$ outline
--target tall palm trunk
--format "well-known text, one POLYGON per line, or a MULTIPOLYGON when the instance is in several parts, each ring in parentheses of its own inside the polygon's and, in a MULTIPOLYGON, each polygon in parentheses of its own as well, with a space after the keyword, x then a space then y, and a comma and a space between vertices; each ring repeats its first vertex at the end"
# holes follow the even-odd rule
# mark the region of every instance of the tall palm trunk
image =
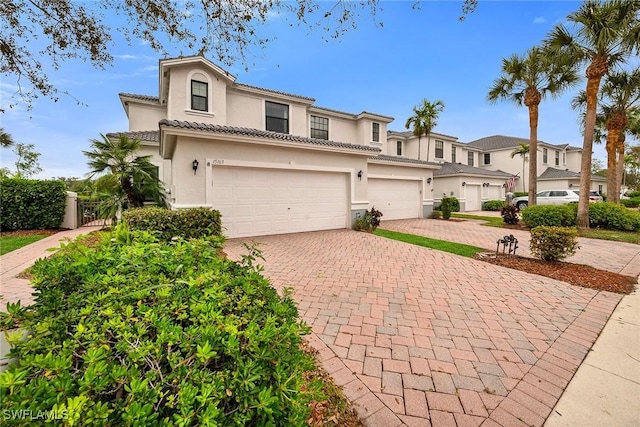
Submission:
POLYGON ((426 134, 427 140, 427 146, 426 161, 429 161, 430 143, 430 132, 426 134))
MULTIPOLYGON (((529 206, 536 205, 537 181, 537 144, 538 140, 537 133, 539 114, 539 105, 541 101, 541 94, 536 88, 530 87, 526 90, 524 102, 529 111, 530 134, 529 149, 529 173, 528 202, 529 206)), ((524 177, 524 169, 523 171, 523 179, 524 177)))
POLYGON ((616 186, 615 203, 620 203, 620 191, 622 187, 623 183, 623 179, 625 168, 625 133, 621 132, 618 142, 617 151, 618 157, 618 161, 616 173, 616 186))
POLYGON ((130 209, 137 206, 137 202, 134 195, 133 186, 130 178, 126 177, 121 180, 121 184, 122 188, 125 193, 126 194, 130 209))
POLYGON ((577 227, 583 229, 589 229, 589 200, 593 143, 596 122, 597 104, 597 97, 601 80, 608 70, 608 63, 606 57, 595 57, 587 69, 586 74, 587 79, 586 98, 586 107, 585 122, 581 168, 580 193, 576 223, 577 227))
POLYGON ((421 137, 419 134, 418 139, 418 155, 417 157, 419 161, 420 159, 421 143, 421 137))
POLYGON ((614 203, 618 202, 614 195, 620 191, 616 191, 617 177, 617 155, 616 148, 617 148, 620 131, 617 127, 612 127, 607 129, 606 151, 607 153, 607 188, 606 192, 607 196, 607 200, 614 203))

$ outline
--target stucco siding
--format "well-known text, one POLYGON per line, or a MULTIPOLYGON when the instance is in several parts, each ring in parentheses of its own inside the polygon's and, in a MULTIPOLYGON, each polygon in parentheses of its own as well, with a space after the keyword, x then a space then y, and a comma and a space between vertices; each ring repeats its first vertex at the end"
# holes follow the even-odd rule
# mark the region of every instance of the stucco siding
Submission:
POLYGON ((156 106, 139 103, 129 102, 128 106, 129 112, 129 131, 143 131, 158 130, 158 122, 162 119, 166 117, 166 108, 162 106, 156 106))

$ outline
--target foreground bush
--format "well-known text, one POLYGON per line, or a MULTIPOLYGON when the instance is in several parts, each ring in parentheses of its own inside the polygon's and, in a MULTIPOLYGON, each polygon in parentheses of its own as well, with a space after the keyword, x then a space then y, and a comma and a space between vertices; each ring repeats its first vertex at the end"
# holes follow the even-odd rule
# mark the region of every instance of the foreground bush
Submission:
MULTIPOLYGON (((32 271, 37 303, 20 314, 23 329, 30 331, 28 339, 16 343, 11 353, 20 360, 0 376, 3 411, 30 411, 34 414, 45 411, 64 417, 66 425, 86 426, 91 425, 173 425, 180 426, 211 425, 304 425, 309 413, 308 403, 316 383, 307 383, 303 376, 314 362, 299 349, 301 338, 310 329, 297 321, 297 308, 287 292, 282 298, 252 264, 260 254, 251 250, 239 264, 219 257, 212 240, 178 240, 166 245, 147 232, 130 233, 121 227, 90 249, 73 242, 52 258, 38 261, 32 271)), ((29 425, 30 420, 5 418, 2 425, 29 425)))
POLYGON ((575 253, 579 247, 577 239, 577 232, 576 228, 556 227, 540 226, 531 230, 530 250, 535 258, 547 261, 557 261, 565 258, 575 253))
POLYGON ((569 205, 537 205, 528 207, 521 211, 522 220, 528 227, 532 228, 542 226, 568 227, 575 225, 576 214, 577 212, 575 206, 569 205))
POLYGON ((149 231, 159 236, 161 240, 167 241, 177 236, 187 239, 221 235, 222 224, 219 211, 206 208, 197 208, 178 210, 171 210, 159 207, 150 207, 146 208, 136 208, 125 211, 123 215, 123 220, 132 231, 149 231))
POLYGON ((501 208, 501 215, 505 224, 515 225, 519 223, 518 209, 514 206, 510 205, 509 206, 505 206, 501 208))
POLYGON ((640 207, 640 197, 635 197, 633 198, 625 199, 621 199, 620 201, 622 205, 628 208, 636 208, 640 207))
POLYGON ((364 231, 372 233, 374 231, 375 231, 380 224, 381 220, 379 219, 384 215, 373 207, 370 210, 366 211, 362 217, 359 213, 355 220, 354 225, 354 229, 358 231, 364 231))
POLYGON ((640 231, 640 212, 631 211, 620 205, 612 203, 591 203, 589 207, 589 213, 590 227, 624 231, 640 231))
POLYGON ((57 180, 0 179, 0 230, 4 231, 19 230, 50 229, 59 228, 63 221, 66 205, 66 183, 57 180))
POLYGON ((485 211, 501 211, 501 210, 505 205, 505 201, 501 200, 489 200, 484 202, 483 201, 482 210, 485 211))

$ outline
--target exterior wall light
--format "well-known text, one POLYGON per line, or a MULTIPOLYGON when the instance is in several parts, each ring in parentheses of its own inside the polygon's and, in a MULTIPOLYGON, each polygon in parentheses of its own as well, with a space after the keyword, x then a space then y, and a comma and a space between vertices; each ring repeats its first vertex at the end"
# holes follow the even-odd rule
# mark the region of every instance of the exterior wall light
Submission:
POLYGON ((462 184, 463 187, 466 186, 466 182, 463 181, 462 184))
POLYGON ((194 159, 192 163, 192 168, 194 172, 194 174, 195 176, 198 168, 199 163, 197 159, 194 159))
POLYGON ((428 183, 426 184, 431 184, 432 180, 432 179, 430 176, 429 178, 427 178, 426 182, 428 183))
POLYGON ((358 177, 360 181, 362 180, 363 172, 362 170, 359 170, 357 174, 358 177))

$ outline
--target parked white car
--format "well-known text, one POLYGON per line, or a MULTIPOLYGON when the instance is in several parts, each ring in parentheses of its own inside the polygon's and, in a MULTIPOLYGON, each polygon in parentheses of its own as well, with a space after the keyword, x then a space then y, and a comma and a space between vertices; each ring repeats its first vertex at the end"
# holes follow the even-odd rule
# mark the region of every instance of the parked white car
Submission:
MULTIPOLYGON (((576 190, 545 190, 537 193, 536 198, 537 205, 560 205, 570 203, 577 203, 579 200, 579 192, 576 190)), ((512 203, 518 210, 522 210, 528 206, 528 196, 521 196, 513 199, 512 203)))

